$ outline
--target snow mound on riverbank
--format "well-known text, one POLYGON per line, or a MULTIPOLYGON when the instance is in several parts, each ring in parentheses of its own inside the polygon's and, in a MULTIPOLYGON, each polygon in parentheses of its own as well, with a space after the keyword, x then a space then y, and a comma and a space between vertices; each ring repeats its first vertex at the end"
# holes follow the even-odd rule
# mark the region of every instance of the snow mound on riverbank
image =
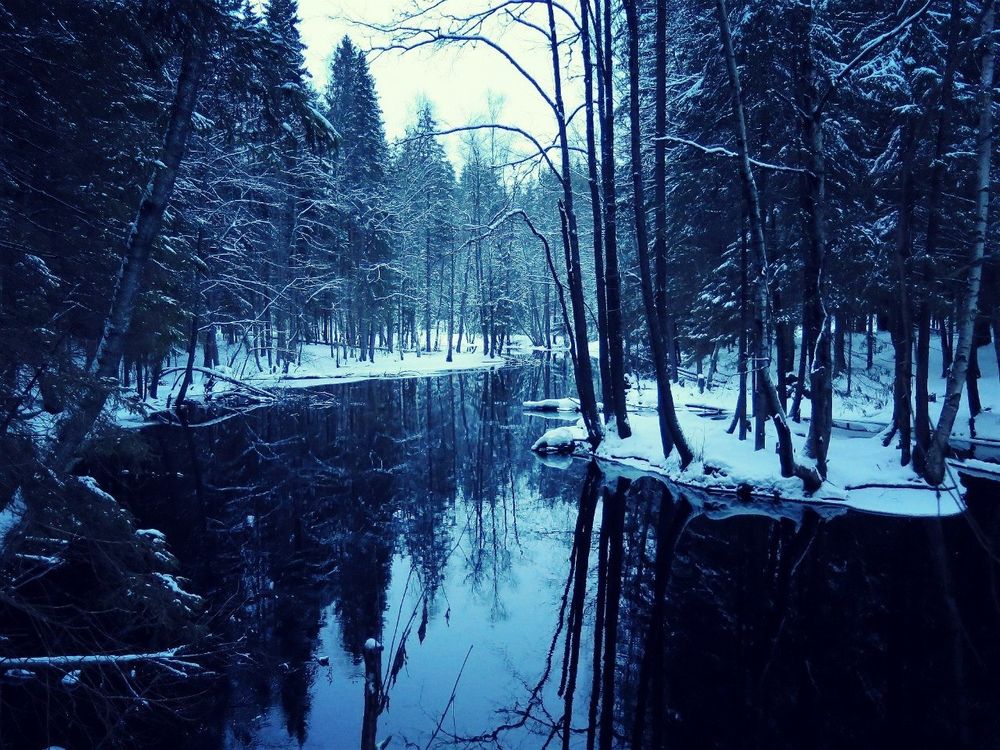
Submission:
POLYGON ((587 430, 578 424, 573 426, 564 426, 551 429, 547 431, 532 445, 531 450, 537 453, 572 453, 577 445, 587 441, 587 430))

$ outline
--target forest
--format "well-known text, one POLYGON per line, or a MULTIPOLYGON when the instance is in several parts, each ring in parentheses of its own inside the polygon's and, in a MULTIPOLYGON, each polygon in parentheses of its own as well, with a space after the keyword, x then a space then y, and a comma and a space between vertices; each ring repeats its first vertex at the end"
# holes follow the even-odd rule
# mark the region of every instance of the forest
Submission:
MULTIPOLYGON (((686 528, 713 516, 713 502, 771 519, 767 533, 750 522, 697 536, 760 548, 774 588, 753 589, 783 614, 761 614, 747 672, 724 680, 800 679, 769 673, 784 626, 760 624, 805 609, 792 580, 823 530, 845 513, 861 538, 910 539, 918 571, 884 573, 911 587, 932 579, 945 593, 937 626, 955 636, 942 663, 956 665, 995 616, 952 587, 948 543, 982 547, 984 561, 960 560, 978 580, 994 580, 995 511, 972 512, 1000 488, 1000 264, 992 241, 996 14, 994 0, 412 0, 354 18, 352 2, 318 3, 320 16, 342 13, 350 29, 317 51, 306 42, 317 2, 293 0, 0 0, 0 747, 158 747, 175 720, 198 726, 206 747, 270 747, 268 734, 247 727, 276 709, 259 696, 279 692, 289 740, 305 747, 312 683, 262 687, 315 659, 326 617, 337 621, 359 725, 323 737, 335 746, 387 747, 378 723, 407 679, 406 637, 382 650, 392 620, 447 627, 462 617, 445 584, 493 589, 492 623, 516 557, 517 521, 566 535, 563 546, 531 548, 566 583, 541 682, 485 734, 451 727, 466 663, 440 656, 441 706, 398 709, 420 747, 629 747, 687 745, 661 679, 672 637, 663 627, 686 528), (542 120, 494 95, 467 103, 467 120, 415 88, 406 124, 388 123, 380 93, 393 69, 451 55, 499 82, 502 68, 544 112, 542 120), (256 697, 236 712, 196 697, 220 681, 256 697), (926 545, 873 520, 875 516, 929 519, 926 545), (656 649, 633 675, 626 647, 656 649), (306 601, 305 632, 295 631, 293 601, 306 601), (460 553, 471 571, 464 579, 451 569, 460 553), (558 494, 576 515, 545 505, 558 494), (963 646, 965 606, 976 614, 963 646), (939 520, 968 518, 970 532, 939 520)), ((956 716, 929 729, 943 746, 978 747, 990 723, 955 696, 956 716)), ((954 666, 963 691, 999 656, 993 646, 972 666, 954 666)), ((756 735, 781 748, 797 742, 754 713, 756 735)), ((704 552, 716 575, 734 575, 735 562, 704 552)), ((922 713, 916 695, 889 723, 922 713)), ((739 608, 719 590, 723 610, 739 608)))

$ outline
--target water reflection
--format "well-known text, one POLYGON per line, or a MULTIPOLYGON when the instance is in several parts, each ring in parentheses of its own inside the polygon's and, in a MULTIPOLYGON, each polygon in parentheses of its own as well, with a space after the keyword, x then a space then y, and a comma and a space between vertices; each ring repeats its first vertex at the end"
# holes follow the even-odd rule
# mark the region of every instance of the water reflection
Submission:
POLYGON ((996 628, 1000 622, 992 562, 982 544, 996 537, 997 513, 984 503, 974 534, 965 518, 926 521, 824 513, 797 506, 745 505, 674 493, 654 480, 604 476, 595 466, 545 467, 526 450, 545 424, 522 413, 520 402, 565 394, 565 363, 546 363, 494 372, 338 386, 321 399, 310 393, 211 427, 151 429, 160 468, 131 476, 119 490, 146 523, 164 529, 193 586, 212 601, 210 627, 226 646, 218 689, 192 710, 202 748, 359 747, 363 709, 363 646, 370 637, 383 644, 384 699, 376 736, 391 739, 389 747, 648 748, 899 746, 991 747, 999 733, 996 628))

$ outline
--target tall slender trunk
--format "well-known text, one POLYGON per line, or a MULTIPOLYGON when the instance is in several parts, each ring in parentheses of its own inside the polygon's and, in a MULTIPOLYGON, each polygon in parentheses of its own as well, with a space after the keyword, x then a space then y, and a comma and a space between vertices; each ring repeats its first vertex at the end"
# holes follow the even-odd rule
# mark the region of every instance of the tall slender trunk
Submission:
POLYGON ((425 351, 431 352, 431 260, 430 239, 429 232, 425 232, 425 246, 424 250, 425 258, 425 288, 424 311, 425 345, 425 351))
POLYGON ((946 378, 951 367, 953 358, 952 344, 946 316, 941 316, 938 321, 938 330, 940 339, 942 354, 942 378, 946 378))
POLYGON ((965 294, 959 319, 958 337, 953 366, 947 382, 944 404, 927 452, 923 473, 928 482, 937 486, 943 481, 945 472, 945 455, 960 405, 972 348, 982 274, 989 214, 990 174, 993 141, 992 130, 993 124, 992 113, 995 61, 993 36, 995 9, 993 0, 987 0, 981 23, 981 42, 983 49, 981 60, 980 113, 977 139, 976 210, 975 237, 971 254, 965 294))
POLYGON ((994 304, 991 316, 991 321, 992 335, 994 346, 995 357, 997 361, 998 371, 998 376, 1000 376, 1000 304, 994 304))
POLYGON ((588 345, 588 335, 577 222, 574 206, 574 195, 572 183, 569 138, 562 89, 562 79, 558 37, 552 0, 547 0, 549 41, 553 71, 554 90, 553 94, 556 111, 561 159, 561 166, 563 230, 567 251, 567 273, 572 309, 572 323, 576 349, 574 363, 581 412, 592 448, 597 448, 603 437, 603 429, 598 412, 588 345))
POLYGON ((469 273, 472 259, 471 255, 467 258, 463 276, 463 281, 459 307, 459 322, 456 349, 456 353, 461 353, 461 348, 463 339, 465 332, 465 326, 466 306, 468 294, 469 273))
MULTIPOLYGON (((196 243, 196 253, 198 260, 192 276, 192 314, 185 370, 181 385, 176 400, 176 406, 180 407, 186 399, 187 392, 193 381, 193 369, 197 347, 203 297, 201 265, 202 267, 203 230, 199 228, 196 243)), ((206 364, 206 368, 212 365, 206 364)))
POLYGON ((677 360, 675 332, 667 301, 667 242, 666 238, 667 222, 666 191, 666 103, 667 47, 666 31, 667 21, 667 0, 656 0, 654 23, 654 109, 653 180, 654 226, 653 245, 654 267, 654 299, 660 332, 663 337, 668 359, 668 367, 671 380, 677 382, 679 364, 677 360))
POLYGON ((816 491, 822 482, 822 478, 815 468, 803 466, 795 461, 794 452, 786 416, 770 374, 770 352, 767 346, 768 316, 768 267, 764 243, 762 217, 759 197, 749 158, 745 118, 740 80, 736 63, 725 0, 715 0, 722 45, 727 67, 731 89, 742 187, 750 221, 750 242, 754 264, 754 318, 753 322, 754 370, 759 388, 774 423, 778 441, 778 448, 783 476, 799 476, 808 491, 816 491))
MULTIPOLYGON (((142 288, 143 273, 154 244, 160 233, 164 213, 170 200, 192 127, 191 119, 196 103, 203 72, 207 44, 205 29, 195 28, 184 47, 175 95, 159 159, 153 176, 144 192, 127 241, 95 358, 90 368, 91 380, 59 426, 52 453, 55 466, 60 469, 68 469, 102 410, 110 392, 110 384, 116 376, 136 302, 142 288)), ((203 24, 203 19, 195 18, 192 23, 203 24)))
POLYGON ((738 343, 739 392, 733 418, 727 431, 730 435, 738 428, 738 438, 742 441, 746 440, 748 423, 747 414, 748 336, 749 323, 748 318, 748 253, 746 235, 741 220, 740 235, 740 267, 741 273, 740 296, 740 329, 738 343))
POLYGON ((612 394, 612 382, 609 351, 610 335, 608 324, 605 271, 604 228, 602 220, 601 200, 598 174, 593 87, 593 67, 591 49, 591 14, 588 0, 580 0, 581 39, 584 76, 588 183, 592 217, 595 281, 598 317, 599 366, 604 415, 606 422, 614 413, 614 398, 612 394))
POLYGON ((453 348, 454 344, 453 340, 455 317, 455 284, 456 280, 455 273, 455 251, 453 247, 450 256, 450 283, 449 306, 449 312, 447 334, 448 335, 446 362, 453 362, 453 348))
POLYGON ((694 457, 687 443, 677 420, 671 387, 665 336, 662 330, 656 304, 649 255, 649 240, 646 222, 645 188, 642 169, 639 50, 639 32, 637 0, 623 0, 628 30, 628 72, 630 87, 629 101, 630 147, 636 243, 640 274, 640 282, 657 384, 659 429, 664 456, 668 456, 675 446, 678 450, 681 466, 686 467, 694 457))
POLYGON ((895 371, 894 376, 894 402, 892 430, 899 432, 902 465, 908 465, 911 459, 911 407, 912 357, 912 325, 906 265, 912 246, 912 218, 915 198, 914 193, 913 164, 914 132, 912 123, 908 122, 903 126, 901 194, 896 241, 893 256, 893 267, 896 295, 893 317, 892 341, 894 348, 895 371))
POLYGON ((827 472, 827 456, 832 428, 832 393, 833 373, 831 320, 824 303, 823 280, 827 240, 825 218, 825 150, 822 106, 816 86, 817 74, 815 70, 811 40, 812 6, 806 10, 808 21, 805 25, 801 77, 802 91, 802 141, 806 151, 808 170, 803 177, 802 199, 807 225, 804 265, 803 305, 816 337, 808 343, 812 353, 812 363, 809 373, 811 416, 804 454, 814 461, 820 476, 825 477, 827 472))
MULTIPOLYGON (((954 83, 958 59, 958 51, 964 4, 962 0, 952 0, 951 4, 945 65, 938 108, 937 127, 928 194, 928 219, 923 260, 918 266, 918 278, 922 283, 925 297, 930 279, 930 269, 935 261, 941 230, 941 201, 947 169, 945 154, 951 140, 952 112, 954 105, 954 83)), ((931 438, 931 423, 929 413, 929 394, 930 306, 925 298, 920 303, 918 314, 918 338, 915 389, 915 444, 914 467, 920 472, 931 438)))
POLYGON ((609 348, 609 366, 613 404, 617 430, 620 437, 629 437, 632 433, 628 419, 626 402, 625 364, 621 302, 621 280, 618 255, 617 230, 617 195, 614 140, 615 136, 614 107, 612 23, 611 0, 605 0, 600 10, 595 3, 595 24, 603 27, 595 35, 598 42, 597 49, 602 52, 602 63, 598 67, 598 99, 601 122, 601 178, 605 257, 605 285, 609 348))

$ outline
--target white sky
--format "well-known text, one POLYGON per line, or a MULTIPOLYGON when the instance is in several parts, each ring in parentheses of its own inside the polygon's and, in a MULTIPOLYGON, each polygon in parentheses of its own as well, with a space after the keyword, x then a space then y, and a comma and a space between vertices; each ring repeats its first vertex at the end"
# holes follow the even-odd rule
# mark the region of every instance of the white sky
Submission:
MULTIPOLYGON (((554 137, 553 118, 548 107, 531 85, 495 51, 481 45, 476 47, 429 47, 409 52, 385 52, 369 58, 383 111, 387 135, 391 141, 403 135, 408 124, 413 122, 419 101, 423 98, 430 100, 442 129, 487 120, 490 97, 503 101, 499 121, 529 129, 546 144, 554 137)), ((321 90, 326 86, 330 57, 344 35, 348 34, 360 49, 370 50, 386 43, 384 38, 364 27, 363 23, 388 23, 403 9, 410 7, 411 0, 299 0, 302 38, 307 47, 306 61, 316 87, 321 90)), ((522 27, 510 27, 494 38, 514 54, 539 80, 547 90, 551 88, 550 56, 541 36, 522 27)), ((460 160, 462 135, 454 135, 446 139, 446 148, 456 166, 460 160)), ((451 0, 453 9, 468 12, 481 5, 479 0, 451 0)), ((564 88, 577 89, 579 82, 564 82, 564 88)), ((567 108, 572 110, 574 98, 567 92, 567 108)), ((545 24, 544 13, 533 20, 545 24)))

